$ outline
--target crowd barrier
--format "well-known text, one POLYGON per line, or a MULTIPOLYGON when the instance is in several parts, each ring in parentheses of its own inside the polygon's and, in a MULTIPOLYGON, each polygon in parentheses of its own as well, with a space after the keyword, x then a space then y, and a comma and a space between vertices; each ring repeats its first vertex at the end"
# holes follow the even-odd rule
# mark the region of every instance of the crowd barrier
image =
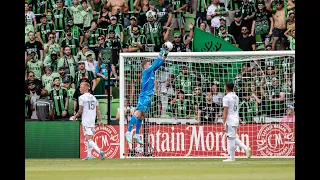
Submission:
POLYGON ((80 158, 80 148, 79 144, 80 140, 80 132, 79 134, 80 126, 80 121, 29 121, 25 120, 25 158, 80 158))

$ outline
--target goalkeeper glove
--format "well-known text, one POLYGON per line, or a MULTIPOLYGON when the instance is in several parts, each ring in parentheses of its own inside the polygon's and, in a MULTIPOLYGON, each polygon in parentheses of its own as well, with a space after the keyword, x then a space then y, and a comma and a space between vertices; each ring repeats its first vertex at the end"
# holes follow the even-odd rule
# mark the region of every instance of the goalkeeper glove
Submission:
MULTIPOLYGON (((159 56, 163 57, 162 56, 166 58, 167 58, 169 52, 167 48, 162 47, 160 50, 159 56)), ((165 46, 164 44, 163 46, 165 46)))

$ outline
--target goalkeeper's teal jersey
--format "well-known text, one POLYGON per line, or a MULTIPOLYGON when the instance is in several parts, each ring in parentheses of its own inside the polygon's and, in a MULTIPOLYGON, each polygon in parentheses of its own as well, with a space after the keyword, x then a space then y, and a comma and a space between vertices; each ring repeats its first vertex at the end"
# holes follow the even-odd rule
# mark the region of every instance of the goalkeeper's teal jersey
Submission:
POLYGON ((140 93, 139 96, 150 95, 154 94, 154 87, 155 71, 165 62, 159 57, 158 56, 150 67, 145 69, 142 73, 142 88, 140 93))

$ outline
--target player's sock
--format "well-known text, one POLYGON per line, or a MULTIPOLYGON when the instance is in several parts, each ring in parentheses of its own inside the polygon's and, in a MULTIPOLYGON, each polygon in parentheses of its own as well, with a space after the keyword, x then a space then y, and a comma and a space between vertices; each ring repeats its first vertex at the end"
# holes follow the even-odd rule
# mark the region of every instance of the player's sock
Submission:
POLYGON ((240 140, 237 138, 235 140, 235 144, 239 146, 246 151, 248 147, 240 140))
POLYGON ((142 120, 138 118, 137 117, 136 124, 136 134, 140 134, 140 129, 142 124, 142 120))
POLYGON ((87 153, 87 157, 92 157, 92 149, 94 149, 90 146, 88 146, 87 153))
POLYGON ((86 140, 84 143, 87 147, 87 157, 91 157, 92 156, 91 151, 92 153, 92 148, 86 140))
POLYGON ((130 120, 129 123, 128 129, 127 132, 131 132, 133 127, 137 121, 138 118, 137 117, 133 115, 130 120))
POLYGON ((235 159, 235 155, 236 145, 235 138, 232 138, 228 137, 228 150, 230 155, 230 159, 235 159))
POLYGON ((96 144, 97 143, 93 142, 94 141, 90 139, 89 141, 88 139, 89 148, 91 145, 91 148, 95 149, 99 154, 101 150, 100 149, 96 144))

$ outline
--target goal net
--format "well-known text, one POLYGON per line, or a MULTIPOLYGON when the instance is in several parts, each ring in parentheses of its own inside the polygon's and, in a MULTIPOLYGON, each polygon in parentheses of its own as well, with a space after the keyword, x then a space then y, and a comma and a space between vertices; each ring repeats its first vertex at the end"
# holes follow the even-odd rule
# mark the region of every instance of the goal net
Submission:
MULTIPOLYGON (((224 84, 227 80, 234 82, 235 86, 234 90, 239 97, 239 117, 241 121, 238 128, 238 137, 246 145, 251 147, 253 157, 295 157, 294 105, 295 83, 294 79, 295 71, 295 51, 263 51, 259 52, 216 52, 200 53, 196 52, 170 53, 164 64, 155 72, 155 92, 152 97, 151 108, 144 121, 140 133, 141 138, 144 142, 144 147, 136 143, 130 144, 124 139, 124 134, 133 111, 137 106, 138 98, 141 88, 141 79, 142 71, 141 64, 142 60, 148 60, 152 63, 159 53, 120 53, 120 79, 125 79, 120 84, 120 133, 120 154, 120 158, 152 157, 175 158, 192 157, 196 158, 223 157, 227 152, 227 138, 223 130, 222 117, 223 108, 222 99, 225 94, 224 84)), ((245 157, 245 151, 237 146, 236 157, 245 157)), ((131 135, 136 134, 134 126, 131 135)))

